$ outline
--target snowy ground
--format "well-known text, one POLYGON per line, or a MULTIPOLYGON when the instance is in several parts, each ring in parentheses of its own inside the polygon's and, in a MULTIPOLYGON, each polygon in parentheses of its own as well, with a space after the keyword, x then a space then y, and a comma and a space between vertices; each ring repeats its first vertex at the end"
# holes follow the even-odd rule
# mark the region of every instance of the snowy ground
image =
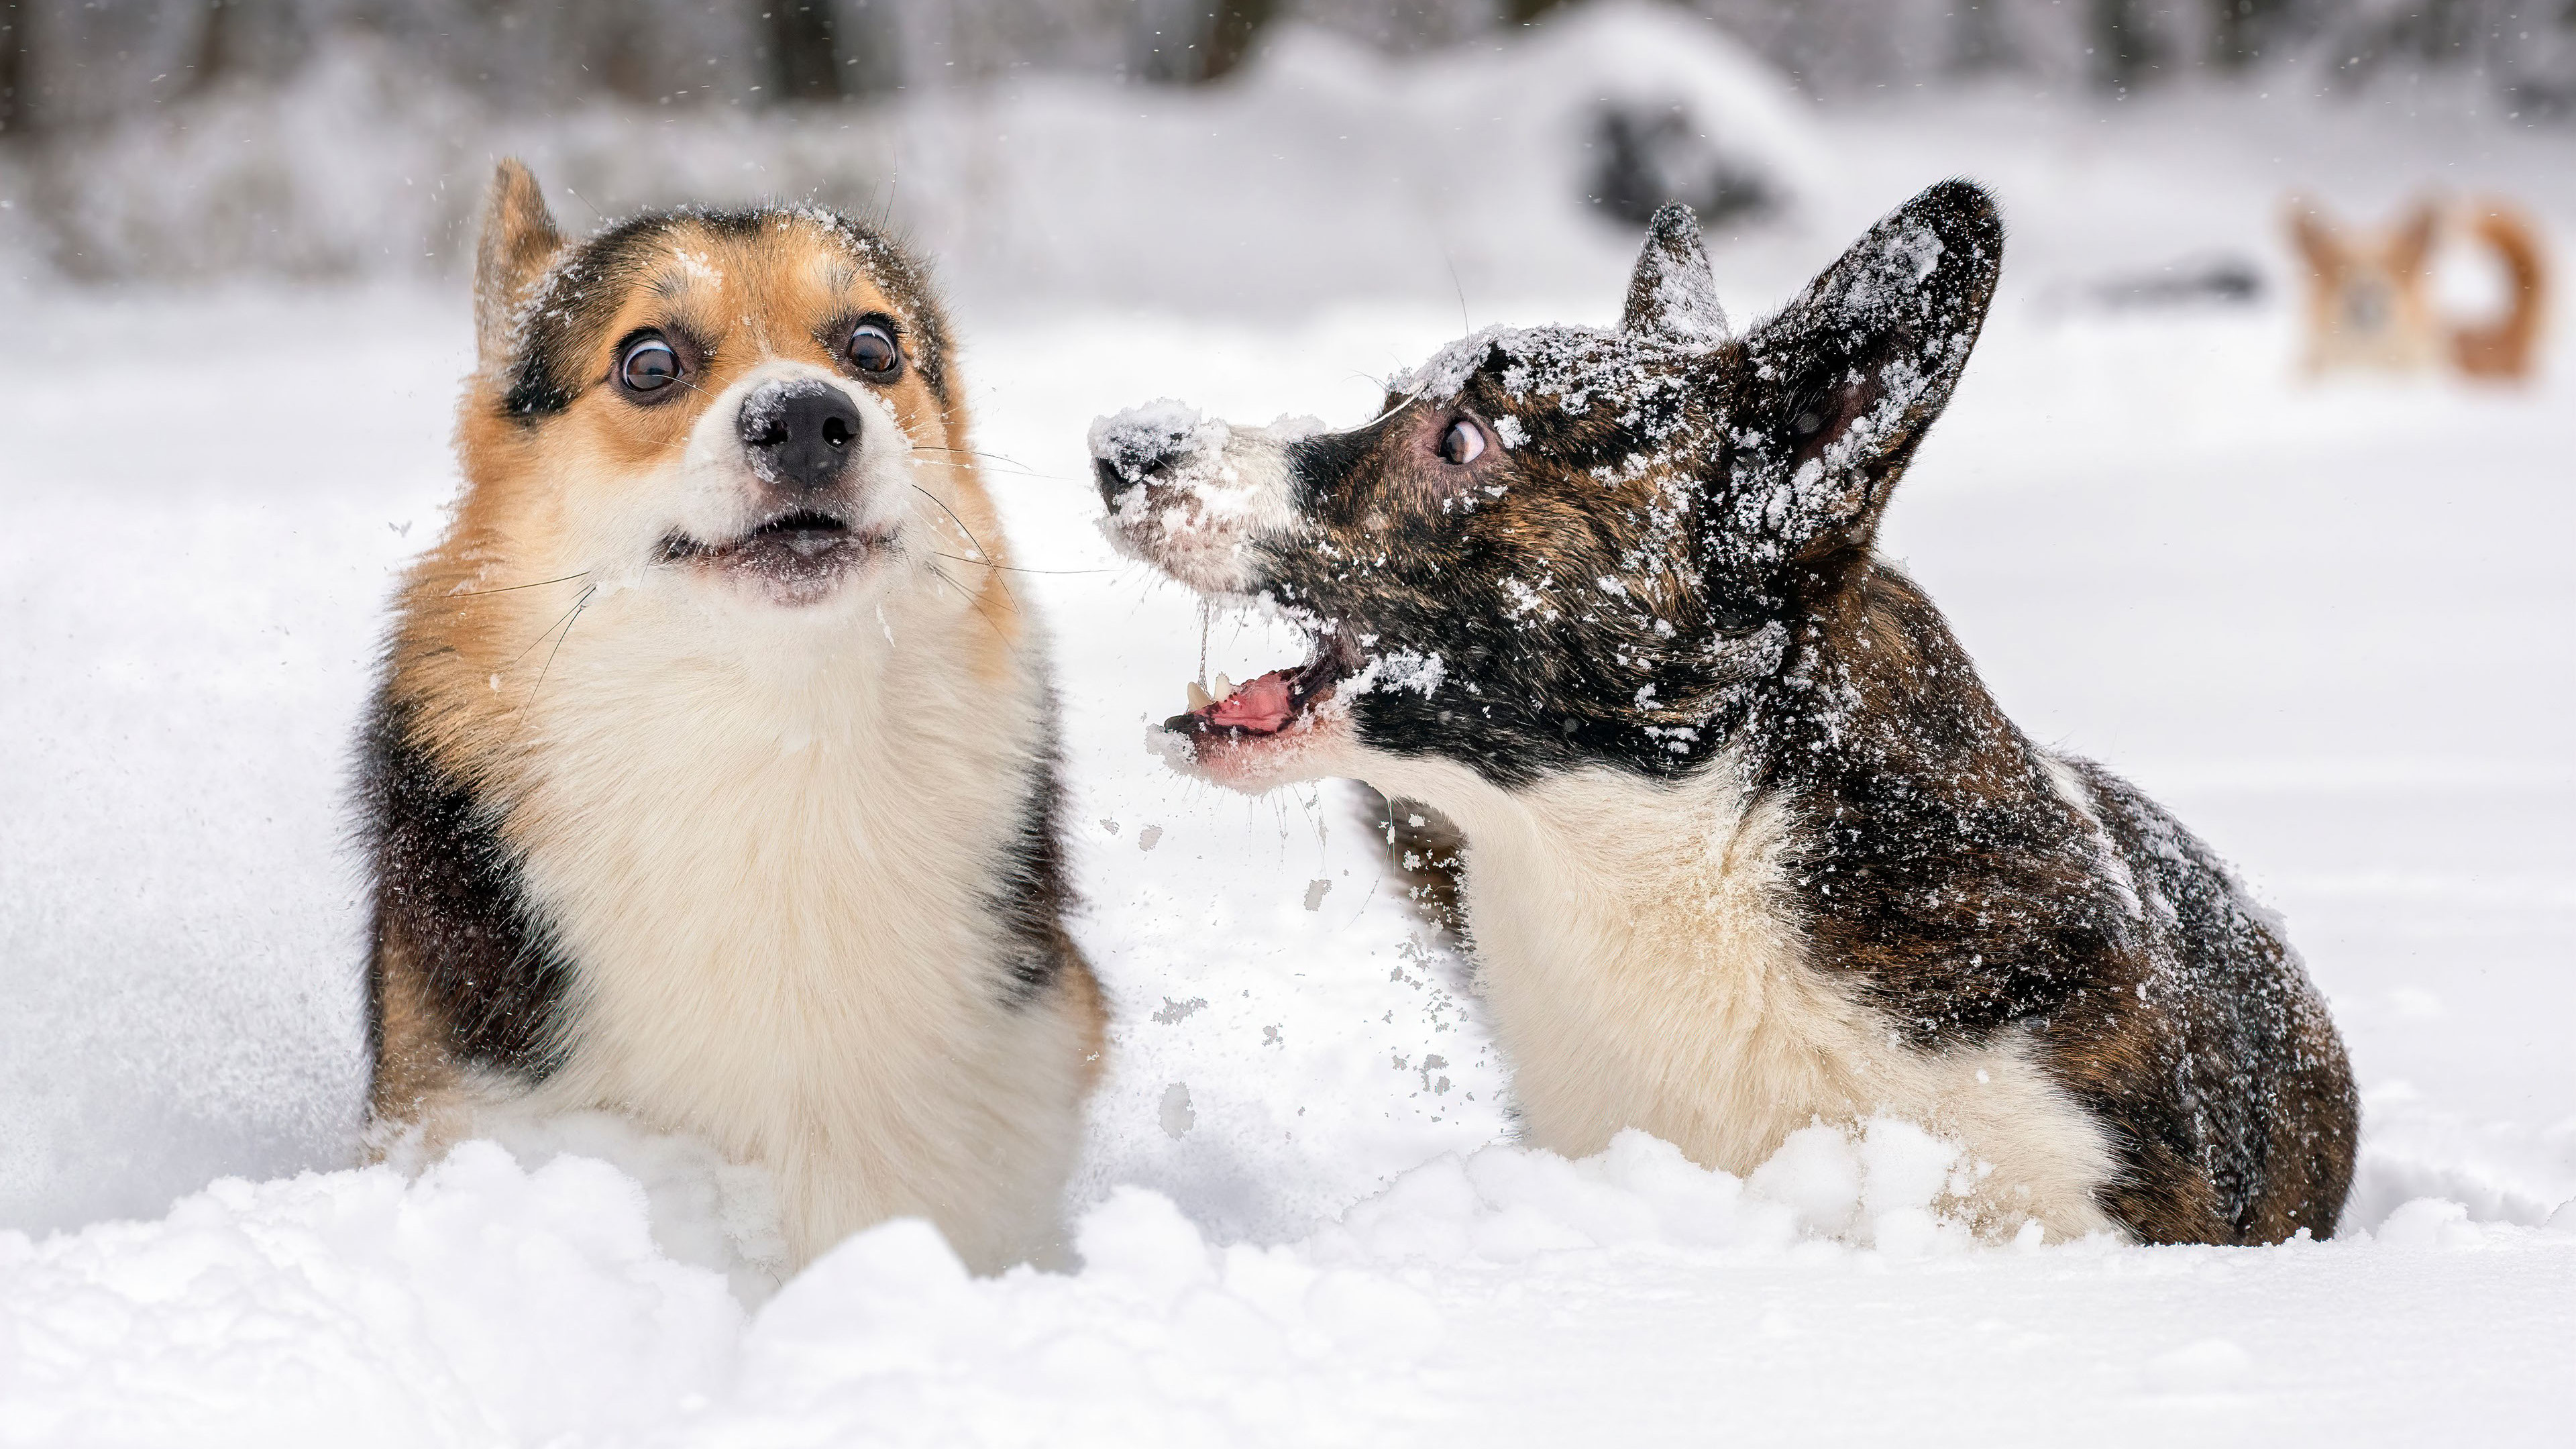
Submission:
MULTIPOLYGON (((1720 253, 1721 280, 1739 316, 1774 302, 1877 212, 1952 172, 1995 183, 2016 225, 2004 296, 1960 395, 1911 474, 1889 532, 2026 728, 2130 773, 2232 857, 2288 921, 2350 1041, 2366 1098, 2365 1166, 2342 1237, 2263 1250, 1969 1247, 1924 1210, 1942 1150, 1897 1125, 1805 1140, 1747 1183, 1698 1171, 1641 1137, 1578 1165, 1500 1145, 1502 1077, 1455 963, 1421 950, 1337 792, 1250 802, 1172 780, 1140 745, 1199 664, 1193 606, 1112 560, 1095 533, 1079 440, 1092 415, 1166 394, 1236 417, 1362 417, 1382 377, 1476 321, 1608 318, 1620 243, 1530 257, 1519 285, 1246 323, 1206 312, 959 308, 985 447, 1018 463, 994 479, 1059 641, 1091 950, 1120 1018, 1076 1196, 1083 1272, 968 1281, 918 1225, 866 1234, 752 1309, 726 1290, 721 1224, 740 1184, 690 1152, 596 1120, 457 1157, 417 1181, 346 1169, 357 1097, 357 905, 342 839, 346 747, 392 572, 440 526, 449 407, 468 344, 460 294, 19 295, 0 373, 0 992, 0 1337, 0 1443, 454 1444, 1483 1443, 1812 1438, 1828 1442, 2564 1442, 2576 1423, 2576 907, 2576 582, 2565 565, 2576 354, 2534 391, 2293 381, 2289 306, 2112 313, 2068 302, 2081 283, 2216 249, 2281 268, 2269 208, 2295 182, 2367 215, 2419 180, 2507 185, 2576 238, 2576 168, 2554 142, 2440 121, 2224 104, 2100 115, 1988 100, 1842 116, 1821 127, 1838 169, 1800 226, 1720 253)), ((1278 663, 1284 642, 1220 626, 1210 665, 1240 675, 1278 663)))

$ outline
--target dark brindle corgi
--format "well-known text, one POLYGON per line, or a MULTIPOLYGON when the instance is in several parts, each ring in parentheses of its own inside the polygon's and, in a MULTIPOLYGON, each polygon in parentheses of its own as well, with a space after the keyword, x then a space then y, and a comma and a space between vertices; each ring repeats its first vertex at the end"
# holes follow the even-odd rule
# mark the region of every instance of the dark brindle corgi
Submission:
POLYGON ((1050 1243, 1102 1034, 1096 986, 1064 929, 1052 702, 1038 629, 1004 584, 994 512, 976 474, 946 323, 914 264, 882 237, 842 216, 803 210, 645 215, 578 244, 560 238, 528 172, 504 162, 485 214, 477 277, 478 360, 457 428, 465 490, 447 534, 408 575, 363 750, 375 894, 370 992, 377 1140, 416 1123, 436 1145, 495 1109, 612 1108, 772 1169, 795 1262, 890 1214, 927 1215, 980 1268, 1009 1264, 1050 1243))
POLYGON ((1981 1166, 1962 1208, 1993 1232, 2033 1219, 2057 1236, 2109 1228, 2148 1241, 2254 1242, 2332 1230, 2349 1184, 2357 1111, 2338 1034, 2277 928, 2198 839, 2108 771, 2040 749, 2002 716, 1934 607, 1871 544, 1891 491, 1969 358, 1999 272, 2003 230, 1983 192, 1950 182, 1884 220, 1774 319, 1729 338, 1692 217, 1673 207, 1656 217, 1618 329, 1489 330, 1451 346, 1393 389, 1379 418, 1353 431, 1297 438, 1226 426, 1167 403, 1103 423, 1093 440, 1115 539, 1206 595, 1270 602, 1314 635, 1315 656, 1169 721, 1165 740, 1200 774, 1246 790, 1344 775, 1438 806, 1466 832, 1465 910, 1528 1138, 1563 1153, 1588 1154, 1631 1125, 1668 1137, 1701 1163, 1744 1173, 1807 1123, 1892 1111, 1958 1136, 1981 1166))

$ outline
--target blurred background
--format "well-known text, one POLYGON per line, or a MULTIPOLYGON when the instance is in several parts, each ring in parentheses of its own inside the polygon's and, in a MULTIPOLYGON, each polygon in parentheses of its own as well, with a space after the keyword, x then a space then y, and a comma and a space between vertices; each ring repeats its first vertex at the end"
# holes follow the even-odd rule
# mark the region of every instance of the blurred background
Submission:
MULTIPOLYGON (((1431 1155, 1491 1139, 1504 1087, 1461 972, 1430 968, 1334 797, 1220 798, 1180 785, 1136 743, 1200 664, 1192 606, 1116 563, 1098 537, 1081 438, 1093 416, 1166 395, 1233 417, 1366 418, 1385 378, 1475 325, 1613 319, 1647 214, 1666 198, 1698 208, 1729 311, 1758 317, 1915 190, 1957 174, 1992 187, 2012 228, 2002 291, 1955 403, 1910 471, 1884 540, 1948 612, 2003 704, 2036 739, 2108 760, 2179 811, 2281 908, 2353 1044, 2369 1112, 2359 1224, 2422 1192, 2536 1223, 2576 1186, 2576 597, 2566 419, 2576 414, 2551 266, 2576 228, 2576 0, 571 0, 0 0, 0 958, 0 1229, 145 1215, 220 1173, 266 1176, 353 1160, 364 907, 345 846, 347 755, 395 577, 437 531, 457 486, 447 435, 471 348, 464 273, 474 209, 496 155, 524 156, 572 234, 648 205, 813 201, 877 219, 928 257, 951 300, 982 448, 1033 595, 1056 621, 1090 950, 1123 1023, 1079 1192, 1154 1184, 1219 1236, 1292 1234, 1431 1155), (2530 324, 2522 369, 2474 376, 2448 360, 2457 336, 2530 324), (1184 1083, 1199 1127, 1172 1136, 1160 1106, 1184 1083), (2326 241, 2294 244, 2294 196, 2326 241), (2478 228, 2509 211, 2519 253, 2478 228)), ((1254 630, 1219 631, 1210 665, 1248 677, 1295 645, 1254 630)))
MULTIPOLYGON (((1567 200, 1595 220, 1635 224, 1666 194, 1682 194, 1726 231, 1785 221, 1825 183, 1816 117, 1934 94, 2057 102, 2055 128, 2133 108, 2313 101, 2324 116, 2468 119, 2576 144, 2576 5, 2567 0, 1706 0, 1587 9, 1553 0, 723 0, 0 0, 0 241, 25 275, 86 281, 454 275, 475 193, 496 152, 527 155, 574 226, 650 204, 802 198, 891 218, 977 297, 1259 307, 1341 295, 1510 285, 1492 264, 1564 252, 1567 200), (1254 278, 1223 229, 1268 236, 1254 278)), ((2270 144, 2241 117, 2207 131, 2217 146, 2270 144)))

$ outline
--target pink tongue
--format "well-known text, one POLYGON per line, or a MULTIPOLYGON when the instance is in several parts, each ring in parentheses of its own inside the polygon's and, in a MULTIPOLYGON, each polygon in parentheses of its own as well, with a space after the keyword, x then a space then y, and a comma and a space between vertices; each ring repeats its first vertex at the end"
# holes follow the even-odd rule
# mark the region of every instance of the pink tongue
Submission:
POLYGON ((1283 728, 1293 716, 1292 697, 1287 670, 1269 673, 1240 685, 1233 694, 1215 704, 1204 717, 1214 724, 1246 729, 1262 733, 1274 733, 1283 728))

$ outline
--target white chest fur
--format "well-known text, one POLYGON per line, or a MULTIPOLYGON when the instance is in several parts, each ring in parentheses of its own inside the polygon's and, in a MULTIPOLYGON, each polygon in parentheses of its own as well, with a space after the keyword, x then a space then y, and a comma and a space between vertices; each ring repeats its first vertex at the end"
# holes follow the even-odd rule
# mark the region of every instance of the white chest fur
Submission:
POLYGON ((825 631, 794 619, 772 639, 716 638, 727 622, 692 616, 689 601, 628 595, 594 605, 590 640, 557 663, 508 825, 532 895, 554 923, 575 970, 567 1059, 539 1096, 543 1106, 614 1106, 663 1129, 695 1132, 776 1174, 790 1254, 801 1262, 855 1228, 896 1213, 937 1220, 970 1263, 997 1267, 1043 1244, 1078 1131, 1083 1033, 1064 1011, 1004 1004, 995 875, 1028 789, 1029 751, 1044 726, 1036 682, 961 679, 960 649, 890 647, 881 635, 931 627, 919 617, 857 617, 825 631))
POLYGON ((1639 1126, 1678 1145, 1698 1163, 1742 1174, 1763 1163, 1789 1133, 1816 1121, 1847 1122, 1882 1112, 1961 1138, 1976 1159, 1993 1167, 1967 1207, 1991 1229, 2009 1232, 2029 1217, 2061 1236, 2108 1227, 2090 1194, 2110 1168, 2099 1129, 2035 1067, 2025 1042, 1927 1054, 1902 1044, 1872 1010, 1816 963, 1783 884, 1796 821, 1777 800, 1747 808, 1727 760, 1692 782, 1667 786, 1600 770, 1504 792, 1457 765, 1408 761, 1371 774, 1380 788, 1425 799, 1457 818, 1469 842, 1464 894, 1485 993, 1531 1141, 1571 1156, 1599 1152, 1619 1129, 1639 1126))

